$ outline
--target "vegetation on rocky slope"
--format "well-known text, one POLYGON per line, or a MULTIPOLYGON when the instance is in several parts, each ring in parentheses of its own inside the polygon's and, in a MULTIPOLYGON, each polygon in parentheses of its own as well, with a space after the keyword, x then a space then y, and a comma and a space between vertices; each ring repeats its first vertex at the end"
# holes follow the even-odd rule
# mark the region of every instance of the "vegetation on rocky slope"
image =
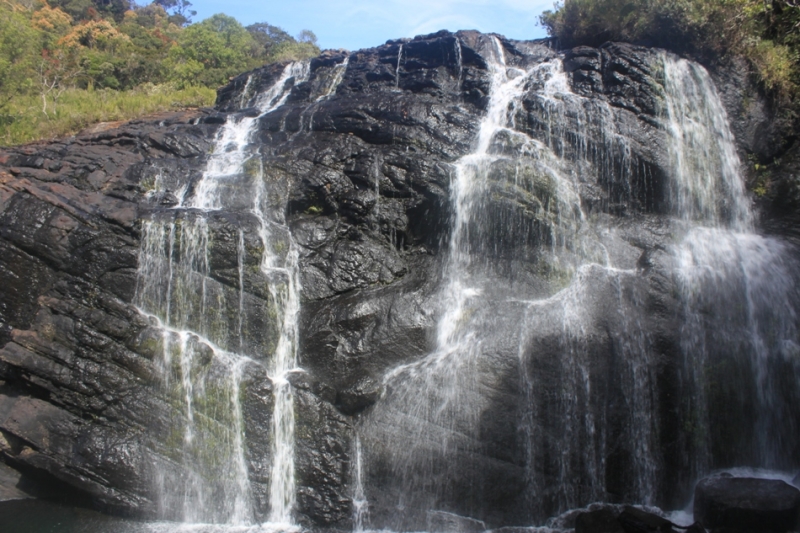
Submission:
POLYGON ((564 48, 582 45, 597 46, 607 41, 625 41, 657 46, 703 57, 719 57, 729 54, 741 55, 751 62, 765 88, 783 100, 789 100, 797 94, 800 81, 800 1, 796 0, 563 0, 554 9, 543 14, 540 20, 551 36, 557 37, 564 48))
POLYGON ((0 0, 0 146, 69 134, 95 121, 120 120, 170 108, 209 105, 213 103, 216 88, 243 71, 274 61, 311 57, 319 53, 314 34, 306 29, 295 39, 277 26, 261 23, 245 27, 231 17, 220 13, 198 23, 191 24, 191 4, 186 0, 157 0, 142 7, 130 0, 45 0, 0 0))

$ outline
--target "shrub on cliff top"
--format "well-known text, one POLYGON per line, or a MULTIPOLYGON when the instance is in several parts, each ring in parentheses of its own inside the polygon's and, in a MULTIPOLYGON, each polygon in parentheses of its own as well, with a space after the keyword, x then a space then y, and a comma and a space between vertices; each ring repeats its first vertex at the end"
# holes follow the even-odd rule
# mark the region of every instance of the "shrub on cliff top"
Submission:
POLYGON ((608 41, 636 42, 703 56, 731 53, 744 56, 754 65, 765 87, 785 98, 794 97, 800 86, 800 0, 564 0, 551 11, 546 11, 539 19, 550 35, 558 38, 562 46, 570 47, 582 44, 596 46, 608 41))

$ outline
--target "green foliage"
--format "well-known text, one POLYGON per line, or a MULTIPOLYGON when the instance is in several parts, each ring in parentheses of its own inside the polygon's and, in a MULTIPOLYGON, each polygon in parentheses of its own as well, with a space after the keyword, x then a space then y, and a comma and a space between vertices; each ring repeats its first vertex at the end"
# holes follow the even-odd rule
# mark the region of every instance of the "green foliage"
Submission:
POLYGON ((147 114, 190 107, 212 106, 217 93, 212 89, 201 87, 178 89, 172 84, 155 85, 145 84, 135 89, 126 91, 118 91, 110 89, 90 90, 71 88, 64 91, 56 108, 51 107, 47 115, 41 112, 41 98, 37 94, 24 95, 14 100, 8 108, 6 116, 12 120, 0 126, 0 145, 15 145, 39 139, 48 139, 76 133, 94 123, 132 119, 147 114))
POLYGON ((315 44, 307 42, 291 42, 289 43, 282 43, 274 48, 267 61, 267 62, 296 61, 313 57, 319 54, 320 50, 315 44))
POLYGON ((583 44, 596 46, 610 40, 636 42, 703 56, 731 53, 743 56, 754 65, 765 87, 784 99, 792 98, 800 85, 800 4, 795 0, 566 0, 542 15, 540 21, 550 35, 558 38, 562 46, 569 47, 583 44))
POLYGON ((169 51, 168 68, 181 72, 179 81, 184 84, 196 79, 199 83, 207 86, 222 85, 231 77, 243 72, 249 67, 254 66, 252 60, 257 44, 248 31, 233 18, 223 14, 217 14, 199 23, 187 27, 181 34, 178 40, 178 44, 169 51), (187 73, 192 73, 195 78, 186 78, 187 73), (203 66, 201 70, 197 70, 199 65, 203 66))
POLYGON ((37 65, 41 41, 42 37, 40 31, 33 27, 31 22, 23 13, 4 4, 0 4, 0 116, 4 116, 4 111, 15 97, 33 86, 35 69, 37 65))
POLYGON ((77 20, 89 20, 107 17, 119 22, 126 12, 134 6, 133 2, 126 0, 50 0, 50 4, 54 7, 60 8, 77 20))
POLYGON ((302 30, 296 39, 292 37, 282 29, 264 22, 250 25, 246 29, 253 37, 257 44, 256 56, 262 63, 270 63, 284 61, 293 61, 305 59, 319 54, 316 35, 309 30, 302 30))
POLYGON ((271 25, 265 22, 248 25, 246 29, 254 39, 260 48, 258 54, 265 57, 269 57, 276 46, 286 42, 292 42, 295 40, 285 31, 279 27, 271 25))
POLYGON ((189 9, 192 4, 187 0, 155 0, 152 5, 157 5, 161 7, 166 11, 170 11, 169 21, 180 26, 184 26, 191 23, 191 17, 196 15, 196 11, 189 9))
POLYGON ((210 105, 213 101, 213 90, 240 73, 269 62, 302 59, 319 53, 314 33, 304 29, 296 39, 278 27, 263 22, 245 28, 232 17, 218 14, 198 23, 189 24, 194 13, 188 0, 157 0, 141 7, 131 0, 48 0, 0 0, 0 144, 25 142, 36 138, 73 132, 94 120, 115 120, 182 105, 210 105), (96 106, 88 104, 99 97, 102 102, 96 106))

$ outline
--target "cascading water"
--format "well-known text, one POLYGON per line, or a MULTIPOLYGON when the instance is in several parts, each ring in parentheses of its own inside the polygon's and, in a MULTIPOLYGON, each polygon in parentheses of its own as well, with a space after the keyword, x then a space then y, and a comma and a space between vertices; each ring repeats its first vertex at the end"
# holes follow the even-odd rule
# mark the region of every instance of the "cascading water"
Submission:
POLYGON ((395 88, 399 88, 400 78, 400 71, 403 54, 403 44, 400 45, 398 49, 397 61, 395 69, 395 88))
POLYGON ((701 66, 665 53, 661 55, 664 73, 664 118, 668 131, 668 147, 672 165, 670 188, 671 209, 676 216, 693 223, 711 227, 726 227, 740 231, 752 231, 753 220, 740 171, 740 163, 726 114, 710 76, 701 66))
MULTIPOLYGON (((708 72, 692 63, 642 47, 615 43, 557 52, 538 42, 514 42, 470 32, 444 32, 353 53, 327 51, 310 64, 264 67, 220 91, 220 108, 242 108, 217 127, 218 114, 202 111, 175 114, 158 127, 137 123, 56 146, 67 155, 57 176, 51 147, 15 149, 0 165, 4 182, 2 239, 56 269, 55 277, 31 270, 32 291, 41 295, 29 329, 2 330, 14 340, 0 350, 3 369, 1 454, 13 461, 54 472, 110 508, 159 514, 163 522, 136 524, 137 530, 227 532, 337 529, 474 533, 544 523, 566 530, 589 502, 683 507, 697 478, 720 468, 749 476, 777 470, 794 484, 800 449, 800 349, 798 345, 798 246, 789 238, 759 236, 728 119, 708 72), (131 225, 141 215, 141 243, 135 301, 142 315, 129 312, 131 225), (90 272, 81 278, 63 267, 72 256, 90 272), (217 131, 212 151, 203 157, 203 133, 217 131), (7 201, 8 184, 25 186, 28 194, 7 201), (307 304, 298 326, 302 277, 307 304), (299 335, 305 372, 297 369, 299 335), (137 428, 152 412, 150 432, 137 428)), ((772 218, 768 229, 795 231, 797 222, 768 197, 758 202, 772 218)), ((791 151, 775 169, 770 192, 791 183, 791 151)), ((759 113, 747 113, 733 124, 751 133, 764 123, 759 113)), ((741 104, 737 87, 726 87, 727 104, 741 104)))
MULTIPOLYGON (((507 65, 502 42, 491 38, 484 48, 492 87, 473 151, 454 163, 451 184, 452 231, 446 244, 433 350, 424 358, 392 369, 385 375, 383 398, 359 420, 352 467, 353 528, 362 532, 371 520, 367 509, 395 509, 378 527, 417 529, 430 510, 482 516, 484 506, 505 504, 504 495, 481 492, 491 476, 507 476, 520 523, 529 523, 593 501, 613 499, 651 504, 661 482, 654 341, 640 312, 649 296, 642 286, 638 253, 595 213, 587 216, 581 191, 587 181, 603 185, 608 201, 652 207, 651 170, 638 159, 614 109, 604 100, 575 94, 560 58, 551 58, 524 69, 507 65), (507 405, 508 414, 489 421, 485 413, 497 413, 509 382, 520 391, 525 405, 507 405), (510 460, 492 448, 520 448, 523 475, 503 465, 510 460), (367 493, 372 476, 388 474, 378 493, 367 493), (611 338, 612 348, 595 349, 605 333, 611 338), (379 475, 371 465, 390 465, 379 475)), ((184 192, 168 223, 155 220, 145 226, 139 306, 161 320, 165 333, 165 384, 172 388, 185 420, 180 450, 181 480, 162 479, 163 494, 179 494, 185 520, 250 524, 253 514, 242 425, 240 381, 261 348, 249 335, 258 325, 250 317, 244 292, 249 283, 247 261, 254 233, 264 248, 259 267, 279 319, 273 325, 268 372, 273 385, 272 448, 268 521, 290 527, 295 503, 293 398, 288 376, 296 367, 298 294, 297 254, 284 221, 270 213, 261 163, 248 148, 258 117, 231 119, 221 130, 202 181, 184 192), (222 428, 228 481, 212 483, 192 467, 202 455, 194 443, 208 440, 201 425, 208 382, 191 377, 207 345, 222 369, 227 414, 215 414, 222 428), (234 232, 236 318, 221 316, 230 299, 211 274, 214 217, 235 206, 236 190, 254 176, 247 210, 256 232, 241 227, 234 232)), ((719 437, 711 434, 722 400, 709 378, 720 364, 732 364, 756 376, 735 399, 744 406, 754 394, 758 401, 747 408, 752 424, 740 438, 747 452, 735 460, 779 469, 794 429, 781 428, 781 361, 797 351, 792 276, 779 242, 756 235, 727 118, 709 76, 700 66, 662 54, 663 101, 661 120, 668 146, 668 207, 675 221, 674 275, 683 307, 683 378, 688 392, 683 407, 693 428, 694 477, 720 465, 719 437), (716 318, 708 308, 724 310, 716 318)), ((284 103, 288 80, 306 77, 307 67, 293 65, 255 104, 265 113, 284 103)), ((335 92, 349 63, 345 57, 312 92, 311 111, 335 92)), ((404 53, 400 45, 395 70, 396 89, 404 53)), ((372 168, 377 190, 382 171, 372 168)), ((372 216, 380 217, 379 196, 372 216)), ((463 75, 458 40, 459 80, 463 75)))
MULTIPOLYGON (((632 155, 631 142, 612 107, 601 99, 575 95, 560 59, 550 59, 523 70, 506 65, 502 44, 493 38, 485 53, 492 84, 473 152, 455 162, 451 184, 452 228, 444 261, 434 350, 423 359, 396 367, 385 374, 383 397, 360 423, 365 478, 374 478, 379 489, 365 495, 379 507, 392 509, 382 526, 401 530, 420 527, 426 511, 440 510, 481 517, 485 506, 517 506, 523 524, 596 501, 628 501, 650 505, 663 482, 656 391, 658 354, 642 310, 648 305, 638 251, 595 215, 586 216, 578 191, 585 182, 604 184, 610 202, 634 203, 653 209, 652 170, 632 155), (496 449, 524 447, 524 480, 501 463, 509 458, 492 455, 496 449), (481 492, 487 476, 502 476, 523 499, 481 492), (503 405, 504 390, 517 372, 526 405, 503 405), (372 464, 381 465, 382 474, 370 472, 372 464), (610 349, 597 345, 609 337, 610 349)), ((797 377, 789 360, 798 353, 794 281, 780 242, 753 234, 753 220, 727 118, 709 75, 702 67, 665 54, 660 57, 664 78, 662 123, 668 146, 668 207, 674 219, 673 273, 683 307, 682 326, 686 428, 695 451, 693 477, 736 462, 776 468, 788 463, 789 438, 797 429, 780 422, 787 404, 778 398, 797 377), (725 401, 732 398, 748 413, 733 457, 714 428, 725 401), (721 386, 713 381, 736 373, 713 374, 728 364, 755 378, 721 386)))
POLYGON ((675 250, 678 282, 682 292, 685 316, 682 334, 687 378, 695 388, 687 407, 697 428, 714 428, 716 422, 737 428, 734 447, 730 435, 712 434, 699 439, 694 471, 700 476, 711 468, 737 465, 713 459, 725 455, 724 448, 743 450, 749 464, 772 468, 786 467, 790 454, 793 431, 779 396, 792 388, 784 385, 799 377, 786 362, 798 353, 795 281, 789 268, 785 247, 779 240, 754 234, 750 202, 745 193, 740 163, 725 112, 708 73, 700 66, 663 53, 665 97, 665 120, 668 126, 670 155, 674 158, 671 193, 673 211, 688 225, 688 233, 675 250), (720 366, 732 367, 756 379, 738 382, 734 393, 713 381, 721 379, 720 366), (740 408, 735 418, 746 420, 749 428, 730 418, 733 404, 740 408))
POLYGON ((144 223, 136 301, 139 307, 163 332, 162 378, 165 391, 176 412, 176 435, 164 439, 164 453, 173 463, 157 468, 161 513, 165 519, 234 525, 253 524, 256 517, 248 470, 241 399, 243 375, 265 365, 274 390, 273 447, 269 494, 269 521, 283 528, 291 528, 294 499, 294 423, 292 390, 286 378, 296 365, 298 296, 297 255, 282 214, 271 213, 259 154, 249 147, 260 117, 283 105, 293 86, 308 77, 308 63, 291 63, 269 89, 256 96, 252 104, 260 110, 259 117, 230 116, 221 129, 203 175, 194 188, 185 188, 176 207, 157 211, 144 223), (222 283, 224 266, 214 265, 214 246, 224 246, 229 239, 233 258, 231 286, 222 283), (245 294, 246 286, 265 284, 264 301, 254 303, 245 294), (260 252, 260 262, 252 266, 247 256, 260 252), (274 319, 263 308, 272 306, 274 319))
POLYGON ((364 475, 363 468, 363 455, 360 437, 357 434, 355 438, 354 463, 354 471, 352 474, 355 484, 353 498, 353 531, 359 533, 365 531, 365 524, 368 520, 369 514, 369 505, 365 493, 363 482, 364 475))
MULTIPOLYGON (((422 360, 393 369, 384 379, 387 393, 364 423, 364 436, 394 443, 378 461, 392 463, 398 483, 395 505, 402 510, 393 526, 402 528, 419 521, 418 509, 440 509, 466 489, 458 483, 474 483, 467 478, 481 479, 481 465, 473 461, 481 446, 479 429, 499 377, 519 362, 504 360, 500 353, 519 343, 521 352, 540 319, 557 314, 567 345, 573 329, 581 329, 580 301, 591 280, 583 273, 595 269, 614 279, 635 273, 612 268, 607 247, 585 220, 573 179, 564 165, 565 139, 559 135, 562 120, 584 120, 588 135, 594 134, 611 151, 625 153, 624 139, 615 132, 609 110, 571 93, 559 60, 542 63, 526 71, 507 66, 500 41, 491 41, 491 93, 487 113, 481 123, 475 150, 455 164, 451 190, 454 219, 445 263, 435 350, 422 360), (538 103, 545 117, 543 141, 532 138, 513 127, 523 96, 538 89, 538 103), (523 283, 531 264, 547 283, 535 285, 533 291, 523 283), (543 301, 571 281, 571 289, 543 301), (549 309, 534 317, 536 307, 549 309), (509 254, 508 247, 520 246, 509 254)), ((585 354, 575 342, 564 356, 565 401, 589 403, 589 391, 585 390, 585 354)), ((563 405, 564 416, 570 421, 562 444, 571 448, 570 432, 595 433, 592 416, 578 417, 576 405, 563 405)), ((578 470, 567 462, 562 463, 562 494, 568 494, 580 473, 596 480, 599 467, 590 461, 578 470)), ((578 140, 578 159, 588 165, 603 166, 602 155, 578 140)), ((475 489, 455 512, 479 512, 483 496, 475 489)), ((559 502, 569 508, 585 498, 586 494, 559 502)), ((649 458, 645 443, 638 462, 647 465, 649 458)), ((576 440, 574 450, 563 457, 584 452, 576 440)), ((641 478, 648 478, 648 466, 642 466, 641 478)), ((537 485, 536 475, 531 472, 530 487, 537 485)), ((533 425, 535 414, 529 412, 528 422, 533 425)), ((648 386, 644 380, 633 388, 648 386)))
POLYGON ((319 102, 331 97, 333 95, 343 79, 349 63, 349 56, 346 56, 342 63, 337 64, 333 67, 328 75, 328 79, 323 81, 328 82, 324 84, 319 96, 317 97, 315 101, 319 102))

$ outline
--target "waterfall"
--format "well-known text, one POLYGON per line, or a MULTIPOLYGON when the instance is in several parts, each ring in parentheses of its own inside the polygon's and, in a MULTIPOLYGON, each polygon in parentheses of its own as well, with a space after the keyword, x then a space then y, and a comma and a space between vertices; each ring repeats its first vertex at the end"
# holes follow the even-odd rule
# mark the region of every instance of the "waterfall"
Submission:
POLYGON ((333 67, 327 77, 320 93, 314 101, 319 102, 329 98, 334 94, 341 83, 348 67, 350 58, 348 54, 342 62, 333 67))
POLYGON ((204 173, 195 186, 182 189, 177 207, 157 210, 143 223, 136 300, 137 307, 163 332, 162 384, 169 403, 175 410, 175 435, 157 436, 169 462, 156 468, 162 518, 187 522, 238 525, 254 524, 256 517, 248 467, 242 400, 245 375, 266 375, 273 385, 273 453, 269 492, 269 521, 285 528, 291 527, 294 501, 294 427, 293 396, 287 376, 296 366, 298 296, 297 253, 282 214, 271 212, 260 154, 250 146, 260 118, 285 103, 293 86, 308 78, 308 63, 290 63, 275 83, 250 101, 261 112, 256 118, 231 115, 219 131, 204 173), (233 261, 230 286, 213 261, 215 247, 226 248, 228 240, 233 261), (266 285, 260 302, 245 293, 251 285, 266 285), (261 257, 254 265, 248 258, 255 253, 261 257), (276 318, 270 318, 264 307, 270 306, 276 318))
MULTIPOLYGON (((580 193, 588 182, 604 186, 605 201, 652 209, 651 169, 634 155, 629 128, 606 100, 575 94, 560 58, 546 60, 524 69, 508 65, 501 41, 492 38, 484 47, 490 81, 488 102, 472 151, 453 164, 451 184, 451 232, 443 250, 441 287, 435 302, 437 321, 430 354, 388 370, 381 399, 360 422, 359 432, 365 463, 383 465, 390 477, 376 478, 377 490, 368 494, 372 506, 393 509, 382 526, 399 530, 418 528, 429 509, 480 517, 485 505, 516 505, 520 521, 533 521, 610 497, 634 503, 652 504, 664 479, 657 391, 660 352, 643 310, 649 305, 647 279, 640 262, 641 250, 622 237, 619 229, 596 214, 586 215, 580 193), (486 478, 504 475, 516 500, 480 492, 486 478), (517 445, 526 464, 520 479, 504 457, 491 454, 517 445), (505 406, 503 398, 507 387, 517 387, 526 404, 505 406)), ((780 394, 800 378, 790 360, 798 354, 794 279, 783 243, 754 233, 754 221, 728 119, 710 76, 701 66, 662 53, 654 68, 663 72, 660 123, 666 144, 667 203, 675 239, 667 260, 680 303, 682 434, 693 453, 693 477, 734 462, 777 468, 790 463, 791 437, 797 430, 783 421, 789 407, 780 394), (735 457, 726 456, 721 417, 739 432, 735 457), (725 403, 732 400, 741 411, 739 418, 725 403)))
MULTIPOLYGON (((542 324, 554 324, 563 345, 564 403, 560 406, 566 423, 560 441, 565 450, 561 464, 560 506, 574 507, 587 495, 570 495, 578 480, 588 476, 594 498, 600 497, 601 460, 592 452, 578 469, 570 461, 587 450, 579 437, 591 440, 591 448, 602 448, 602 438, 591 413, 584 415, 592 398, 586 377, 587 353, 582 344, 583 319, 581 307, 598 274, 619 291, 619 277, 633 276, 636 270, 615 268, 601 236, 585 222, 574 174, 568 171, 567 156, 574 157, 587 166, 609 174, 614 165, 582 138, 569 145, 561 130, 564 120, 583 121, 587 136, 594 134, 612 153, 627 153, 625 138, 616 132, 611 110, 572 93, 559 59, 548 61, 524 70, 507 65, 501 41, 492 38, 489 49, 490 97, 472 152, 455 163, 451 185, 453 221, 444 264, 434 351, 420 360, 394 368, 383 378, 387 392, 364 423, 363 438, 393 443, 377 460, 391 463, 398 484, 395 506, 401 510, 391 526, 402 529, 418 522, 421 509, 449 509, 464 484, 474 487, 484 473, 475 459, 482 446, 479 433, 491 394, 498 392, 505 374, 517 366, 536 372, 529 362, 532 339, 542 333, 542 324), (515 128, 525 95, 533 94, 545 120, 540 125, 541 140, 515 128), (530 263, 546 282, 530 288, 515 280, 526 276, 530 263), (519 361, 509 361, 500 354, 504 351, 519 353, 519 361)), ((652 447, 645 437, 635 459, 642 493, 652 492, 652 447)), ((457 511, 468 514, 479 512, 483 496, 475 490, 457 511)), ((630 385, 642 399, 641 412, 651 407, 644 392, 649 384, 647 375, 630 385)), ((530 470, 528 504, 541 497, 540 477, 530 470)), ((531 409, 522 418, 530 425, 522 430, 534 440, 538 414, 531 409)), ((647 366, 640 354, 630 353, 630 372, 634 374, 647 366)), ((540 460, 529 439, 529 466, 540 460)), ((525 375, 523 389, 534 387, 525 375)))
POLYGON ((740 170, 741 166, 724 108, 710 77, 702 66, 662 53, 664 76, 665 107, 664 118, 668 132, 668 152, 671 158, 670 198, 674 214, 685 220, 713 227, 723 226, 740 231, 752 231, 753 219, 740 170))
POLYGON ((363 483, 364 476, 363 467, 363 458, 362 447, 360 437, 356 434, 355 441, 355 448, 354 452, 355 460, 353 476, 355 480, 355 485, 353 497, 353 532, 360 533, 364 531, 364 526, 369 516, 369 504, 367 500, 363 483))
MULTIPOLYGON (((385 371, 381 399, 358 418, 350 476, 354 531, 373 526, 405 531, 421 527, 429 510, 484 518, 485 508, 512 506, 521 525, 599 500, 653 504, 664 482, 658 372, 664 358, 645 311, 651 292, 641 251, 614 209, 631 209, 645 217, 664 206, 672 239, 664 258, 679 306, 678 386, 682 447, 691 451, 691 477, 738 463, 778 469, 786 465, 797 429, 782 423, 789 405, 780 396, 798 377, 790 361, 798 352, 795 278, 783 243, 754 233, 754 220, 730 126, 712 80, 702 67, 667 54, 657 55, 661 110, 651 123, 665 143, 665 206, 654 205, 650 163, 643 162, 621 111, 602 98, 577 95, 559 56, 522 67, 493 36, 481 42, 490 88, 471 151, 452 163, 450 188, 451 228, 442 245, 439 292, 425 304, 435 319, 428 353, 385 371), (724 455, 729 439, 736 439, 736 454, 724 455), (508 493, 490 492, 502 478, 508 493)), ((294 399, 290 376, 298 370, 299 255, 284 216, 269 206, 276 203, 253 139, 260 117, 231 116, 219 131, 202 179, 179 190, 177 207, 155 211, 143 225, 137 305, 162 332, 161 380, 176 416, 175 433, 165 440, 166 463, 157 480, 164 516, 188 521, 250 525, 257 514, 245 437, 243 398, 252 377, 262 371, 272 385, 271 460, 267 490, 269 527, 292 528, 296 503, 294 399), (256 305, 269 306, 271 318, 254 311, 256 305), (230 264, 220 267, 220 247, 230 264)), ((274 85, 249 101, 264 115, 284 104, 293 85, 309 76, 307 63, 289 65, 274 85)), ((346 57, 309 90, 310 117, 336 90, 349 64, 346 57)), ((369 175, 376 199, 370 230, 392 204, 381 200, 381 160, 375 158, 369 175)), ((402 43, 397 50, 394 85, 399 86, 404 50, 402 43)), ((456 41, 459 82, 464 81, 461 43, 456 41)))
MULTIPOLYGON (((796 428, 787 427, 784 403, 780 399, 785 378, 797 380, 800 376, 785 363, 798 351, 797 312, 793 303, 797 296, 785 246, 780 240, 755 234, 749 198, 745 193, 741 167, 726 114, 709 74, 700 66, 665 53, 661 57, 664 67, 665 106, 664 119, 668 128, 669 152, 673 160, 671 197, 674 213, 688 225, 687 235, 675 248, 677 278, 685 313, 682 335, 686 377, 693 389, 687 407, 694 425, 711 430, 725 423, 736 428, 737 448, 746 451, 749 462, 763 467, 780 468, 788 464, 791 447, 790 439, 796 428), (720 366, 728 366, 754 378, 741 380, 735 392, 720 390, 725 385, 711 385, 720 378, 720 366), (731 415, 731 408, 741 409, 736 415, 731 415)), ((700 439, 695 456, 695 475, 701 475, 713 468, 732 465, 714 459, 720 448, 734 445, 729 439, 715 432, 700 439)))
POLYGON ((403 49, 403 44, 400 44, 398 50, 397 61, 395 71, 395 88, 399 88, 400 78, 400 71, 402 59, 403 49))

